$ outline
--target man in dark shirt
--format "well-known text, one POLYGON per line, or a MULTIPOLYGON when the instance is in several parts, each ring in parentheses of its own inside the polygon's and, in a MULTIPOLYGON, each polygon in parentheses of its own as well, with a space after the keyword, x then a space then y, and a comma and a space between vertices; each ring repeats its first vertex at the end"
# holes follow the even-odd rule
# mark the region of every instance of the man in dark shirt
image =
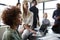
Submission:
POLYGON ((60 31, 60 3, 57 3, 57 8, 54 12, 53 15, 53 19, 55 19, 55 22, 53 28, 52 28, 55 33, 60 33, 59 29, 60 31))
POLYGON ((37 1, 35 0, 33 1, 32 2, 32 7, 30 9, 31 12, 33 12, 33 23, 32 27, 33 29, 37 27, 37 19, 39 22, 38 12, 38 8, 36 7, 37 3, 37 1))

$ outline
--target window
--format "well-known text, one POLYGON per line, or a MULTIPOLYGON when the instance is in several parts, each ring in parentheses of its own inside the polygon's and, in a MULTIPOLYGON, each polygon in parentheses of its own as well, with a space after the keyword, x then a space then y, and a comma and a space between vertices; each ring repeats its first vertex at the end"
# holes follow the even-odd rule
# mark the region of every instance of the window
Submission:
POLYGON ((16 5, 18 1, 16 0, 0 0, 0 20, 0 25, 4 25, 1 18, 1 15, 4 9, 8 7, 10 5, 14 5, 15 6, 16 5), (4 4, 8 6, 1 5, 2 4, 4 4))
MULTIPOLYGON (((45 7, 44 12, 47 12, 48 14, 48 19, 52 22, 54 22, 54 19, 52 18, 53 12, 56 8, 56 4, 59 3, 60 3, 60 0, 55 0, 57 1, 51 1, 45 2, 45 4, 44 9, 45 7)), ((42 22, 43 18, 43 3, 38 3, 38 5, 36 6, 39 10, 39 18, 40 20, 38 21, 42 22)), ((14 5, 15 6, 17 4, 18 0, 0 0, 0 3, 8 5, 14 5)), ((6 6, 0 5, 0 25, 3 25, 1 18, 2 11, 7 7, 9 6, 6 6)), ((20 0, 20 3, 22 4, 23 0, 20 0)), ((29 6, 30 8, 30 3, 28 1, 29 6)), ((21 5, 21 6, 22 6, 22 5, 21 5)))
POLYGON ((59 0, 57 0, 55 1, 45 2, 45 8, 44 12, 48 13, 48 19, 51 20, 49 21, 54 23, 54 19, 52 17, 54 10, 56 10, 56 4, 60 2, 59 0))
POLYGON ((38 3, 38 5, 36 6, 39 10, 39 17, 40 25, 42 23, 43 15, 43 3, 38 3))
POLYGON ((48 2, 45 2, 45 9, 50 8, 56 8, 56 3, 57 5, 58 1, 52 1, 48 2))
POLYGON ((8 5, 17 5, 15 4, 19 1, 17 0, 0 0, 0 4, 1 3, 8 5))
POLYGON ((1 18, 1 15, 3 11, 6 7, 7 6, 1 6, 0 4, 0 25, 4 25, 1 18))
MULTIPOLYGON (((44 8, 44 13, 48 13, 48 18, 52 24, 53 22, 54 24, 54 19, 52 17, 54 10, 56 10, 56 4, 59 3, 60 3, 60 0, 57 0, 53 1, 43 2, 46 4, 44 6, 45 10, 44 8)), ((39 3, 37 6, 37 7, 39 10, 39 14, 40 22, 42 22, 43 18, 43 3, 39 3)))
POLYGON ((43 3, 38 3, 37 7, 39 10, 43 9, 43 3))

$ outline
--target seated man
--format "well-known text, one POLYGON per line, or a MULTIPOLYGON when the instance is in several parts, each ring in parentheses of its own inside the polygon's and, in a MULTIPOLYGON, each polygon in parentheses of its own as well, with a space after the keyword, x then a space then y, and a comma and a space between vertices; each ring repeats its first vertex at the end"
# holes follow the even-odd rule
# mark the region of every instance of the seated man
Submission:
POLYGON ((43 16, 44 20, 43 18, 42 24, 40 30, 40 31, 44 33, 45 36, 46 34, 48 31, 47 32, 47 27, 50 26, 50 22, 47 18, 48 14, 47 16, 47 13, 44 13, 43 16))

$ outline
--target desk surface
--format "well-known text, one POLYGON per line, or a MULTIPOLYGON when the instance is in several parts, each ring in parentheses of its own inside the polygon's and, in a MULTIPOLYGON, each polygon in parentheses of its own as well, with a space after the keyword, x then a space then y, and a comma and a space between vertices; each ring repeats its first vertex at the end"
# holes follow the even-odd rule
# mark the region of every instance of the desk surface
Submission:
MULTIPOLYGON (((46 35, 47 36, 42 37, 41 38, 39 34, 35 36, 38 36, 37 40, 60 40, 58 37, 60 37, 60 34, 57 34, 53 32, 51 28, 53 27, 49 27, 47 28, 48 32, 46 35)), ((36 28, 37 31, 39 28, 36 28)))

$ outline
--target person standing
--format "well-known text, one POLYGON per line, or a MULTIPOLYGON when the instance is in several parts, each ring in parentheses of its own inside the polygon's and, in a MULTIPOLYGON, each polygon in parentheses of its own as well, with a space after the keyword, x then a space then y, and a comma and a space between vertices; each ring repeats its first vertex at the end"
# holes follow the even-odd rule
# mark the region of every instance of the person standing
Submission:
POLYGON ((60 35, 60 30, 59 32, 60 28, 60 3, 57 3, 57 8, 53 13, 53 19, 55 20, 54 27, 53 25, 52 29, 55 33, 59 33, 60 35))
POLYGON ((31 12, 33 12, 33 23, 32 27, 33 29, 37 27, 37 21, 39 21, 38 11, 39 11, 37 7, 36 8, 37 2, 36 0, 35 0, 33 1, 32 2, 32 7, 30 9, 31 12))

